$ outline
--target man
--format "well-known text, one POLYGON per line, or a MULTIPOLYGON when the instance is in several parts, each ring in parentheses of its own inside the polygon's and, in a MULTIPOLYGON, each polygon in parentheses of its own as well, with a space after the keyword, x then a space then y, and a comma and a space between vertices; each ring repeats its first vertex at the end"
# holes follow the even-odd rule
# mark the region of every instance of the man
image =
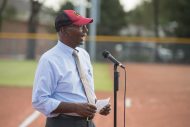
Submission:
MULTIPOLYGON (((94 87, 92 67, 88 53, 83 49, 78 47, 84 40, 87 34, 88 30, 86 25, 93 22, 93 18, 86 18, 81 16, 73 10, 64 10, 56 17, 55 22, 55 28, 57 32, 58 38, 58 43, 51 49, 42 55, 36 72, 33 90, 32 101, 33 107, 47 116, 46 127, 95 127, 92 120, 94 117, 97 109, 95 105, 96 101, 96 97, 94 91, 94 87)), ((110 103, 99 112, 102 115, 108 115, 110 111, 110 103)))

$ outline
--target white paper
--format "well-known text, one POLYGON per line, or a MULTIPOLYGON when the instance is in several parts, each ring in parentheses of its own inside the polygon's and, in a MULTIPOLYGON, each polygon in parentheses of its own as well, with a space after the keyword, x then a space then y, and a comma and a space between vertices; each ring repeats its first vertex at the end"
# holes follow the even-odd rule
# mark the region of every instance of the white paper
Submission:
POLYGON ((97 100, 96 104, 97 110, 97 112, 100 112, 101 109, 105 107, 105 106, 109 104, 110 98, 110 97, 106 99, 97 100))

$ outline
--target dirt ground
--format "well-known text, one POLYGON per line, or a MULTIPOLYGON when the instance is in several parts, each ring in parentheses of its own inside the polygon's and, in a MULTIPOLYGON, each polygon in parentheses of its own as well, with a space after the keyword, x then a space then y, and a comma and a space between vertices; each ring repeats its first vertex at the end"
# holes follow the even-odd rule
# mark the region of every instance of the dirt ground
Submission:
MULTIPOLYGON (((184 65, 177 65, 155 64, 144 64, 126 63, 127 71, 127 97, 130 103, 126 109, 126 126, 129 127, 190 127, 190 109, 190 66, 184 65)), ((31 98, 32 88, 20 88, 4 87, 0 87, 0 126, 13 127, 18 127, 23 120, 28 116, 34 112, 34 111, 31 105, 31 98)), ((111 97, 112 111, 110 115, 105 117, 105 116, 98 115, 93 119, 97 127, 113 127, 113 92, 96 92, 99 99, 104 98, 111 97)), ((119 70, 120 72, 120 82, 118 94, 117 123, 118 127, 123 127, 123 101, 124 75, 123 70, 119 70)), ((43 127, 45 122, 45 118, 42 114, 40 117, 33 122, 29 127, 43 127)), ((114 77, 113 76, 112 65, 110 65, 110 76, 114 77)))

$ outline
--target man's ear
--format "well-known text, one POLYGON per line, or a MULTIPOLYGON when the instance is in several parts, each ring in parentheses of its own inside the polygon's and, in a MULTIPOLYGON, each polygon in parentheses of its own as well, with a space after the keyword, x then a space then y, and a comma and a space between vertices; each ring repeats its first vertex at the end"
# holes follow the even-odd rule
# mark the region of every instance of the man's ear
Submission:
POLYGON ((61 33, 64 33, 65 29, 64 31, 63 27, 61 27, 60 30, 61 33))
POLYGON ((66 35, 67 37, 69 35, 67 29, 61 28, 60 30, 62 34, 66 35))

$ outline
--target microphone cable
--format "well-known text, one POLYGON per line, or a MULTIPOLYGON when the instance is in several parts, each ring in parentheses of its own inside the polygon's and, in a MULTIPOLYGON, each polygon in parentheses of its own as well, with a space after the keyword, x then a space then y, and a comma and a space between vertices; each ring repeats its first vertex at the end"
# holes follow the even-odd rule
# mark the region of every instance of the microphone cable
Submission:
POLYGON ((124 77, 125 75, 124 86, 124 127, 126 126, 126 74, 127 76, 126 72, 126 68, 123 68, 124 72, 125 72, 124 77))

